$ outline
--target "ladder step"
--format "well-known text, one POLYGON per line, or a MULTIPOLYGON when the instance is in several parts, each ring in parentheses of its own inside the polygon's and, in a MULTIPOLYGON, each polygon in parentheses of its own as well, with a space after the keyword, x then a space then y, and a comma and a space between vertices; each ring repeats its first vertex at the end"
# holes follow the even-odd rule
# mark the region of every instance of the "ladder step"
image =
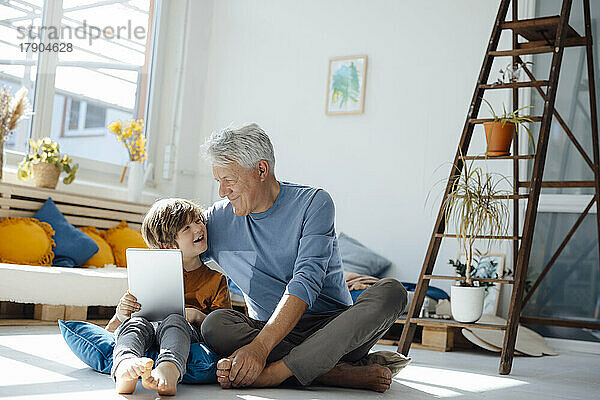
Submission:
MULTIPOLYGON (((553 40, 556 38, 558 27, 560 23, 560 17, 558 14, 557 16, 553 16, 505 22, 501 24, 501 29, 509 29, 529 41, 544 41, 553 40)), ((568 26, 566 38, 573 38, 582 37, 571 26, 568 26)))
MULTIPOLYGON (((463 323, 453 320, 448 320, 429 318, 410 318, 410 324, 416 324, 420 326, 430 326, 434 327, 437 326, 442 327, 447 326, 465 328, 490 329, 488 330, 506 330, 506 326, 504 325, 487 324, 479 323, 463 323)), ((400 318, 395 322, 405 324, 406 322, 406 318, 400 318)))
MULTIPOLYGON (((477 235, 473 237, 476 239, 488 239, 509 240, 518 240, 522 239, 522 236, 513 236, 493 235, 477 235)), ((441 238, 456 238, 461 236, 454 234, 441 234, 437 233, 434 237, 441 238)))
MULTIPOLYGON (((466 277, 449 276, 439 275, 424 275, 423 278, 426 279, 440 279, 444 280, 465 281, 466 277)), ((499 283, 514 284, 514 280, 500 279, 477 278, 472 278, 473 281, 488 282, 499 283)))
POLYGON ((518 88, 537 87, 548 86, 550 81, 544 80, 539 81, 519 82, 512 83, 498 84, 491 83, 493 84, 483 84, 479 85, 479 89, 495 89, 518 88))
MULTIPOLYGON (((577 37, 575 38, 565 38, 565 47, 573 47, 586 46, 588 42, 588 37, 577 37)), ((544 41, 532 41, 528 42, 518 43, 517 48, 522 49, 547 46, 551 46, 548 41, 542 40, 544 41)))
POLYGON ((550 53, 554 52, 554 46, 539 46, 537 47, 525 48, 510 50, 491 51, 489 54, 494 57, 511 56, 515 56, 535 54, 550 53))
POLYGON ((506 199, 511 200, 520 199, 525 200, 529 199, 529 195, 525 194, 521 195, 517 195, 499 196, 491 196, 492 199, 506 199))
MULTIPOLYGON (((514 195, 496 196, 486 196, 487 198, 494 199, 503 199, 507 200, 522 199, 529 199, 529 195, 525 194, 521 195, 512 194, 514 195)), ((455 196, 458 198, 464 198, 464 196, 455 196)))
MULTIPOLYGON (((492 122, 496 121, 492 118, 486 118, 484 119, 469 119, 469 123, 474 124, 482 124, 488 122, 492 122)), ((535 122, 541 122, 543 117, 539 116, 529 116, 530 119, 535 122)))
MULTIPOLYGON (((578 188, 595 187, 595 181, 542 181, 542 188, 578 188)), ((530 182, 528 181, 518 181, 518 187, 530 187, 530 182)))
MULTIPOLYGON (((498 57, 507 56, 516 56, 532 54, 537 54, 550 53, 554 52, 556 48, 554 45, 550 45, 545 42, 537 41, 536 42, 520 43, 519 48, 511 50, 500 50, 488 52, 492 56, 498 57)), ((565 39, 565 47, 571 47, 586 46, 588 41, 587 37, 582 37, 578 38, 565 39)))
POLYGON ((467 160, 499 160, 530 159, 534 159, 536 155, 532 155, 508 156, 488 156, 482 155, 480 156, 465 156, 464 159, 467 160))

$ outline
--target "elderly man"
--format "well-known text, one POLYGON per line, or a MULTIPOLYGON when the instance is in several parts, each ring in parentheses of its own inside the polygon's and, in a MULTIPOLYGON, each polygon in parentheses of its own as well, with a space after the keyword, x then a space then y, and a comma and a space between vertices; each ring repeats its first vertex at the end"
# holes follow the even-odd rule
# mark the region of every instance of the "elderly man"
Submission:
POLYGON ((383 392, 390 387, 392 377, 410 360, 395 352, 377 352, 369 354, 370 349, 395 321, 406 305, 407 295, 402 285, 394 279, 383 279, 365 291, 353 305, 344 278, 334 225, 334 203, 326 190, 278 181, 274 175, 275 160, 272 144, 263 130, 255 123, 236 130, 227 130, 211 135, 202 148, 212 165, 213 175, 219 186, 219 196, 227 199, 214 204, 207 213, 208 247, 202 259, 214 259, 244 293, 250 317, 232 310, 216 310, 203 321, 202 334, 207 344, 224 358, 217 365, 218 380, 223 388, 251 386, 257 387, 276 386, 287 380, 305 385, 315 382, 328 385, 362 388, 383 392))

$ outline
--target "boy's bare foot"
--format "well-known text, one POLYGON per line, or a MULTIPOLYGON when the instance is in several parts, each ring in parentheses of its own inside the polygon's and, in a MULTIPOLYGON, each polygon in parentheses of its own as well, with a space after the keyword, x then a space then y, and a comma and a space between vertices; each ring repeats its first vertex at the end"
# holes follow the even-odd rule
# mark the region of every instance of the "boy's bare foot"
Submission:
POLYGON ((142 384, 146 389, 157 390, 159 395, 175 395, 177 390, 177 385, 180 375, 179 370, 175 364, 169 361, 163 361, 156 366, 146 378, 142 377, 142 384))
POLYGON ((331 386, 350 387, 352 388, 367 389, 379 392, 384 392, 389 389, 392 382, 392 374, 389 368, 376 364, 361 366, 354 366, 346 363, 342 363, 335 366, 333 369, 314 380, 319 383, 331 386))
POLYGON ((149 358, 128 358, 120 362, 115 372, 116 389, 119 394, 130 394, 134 392, 139 377, 142 377, 149 376, 153 365, 153 360, 149 358))
POLYGON ((232 360, 228 358, 224 358, 219 360, 217 364, 217 369, 216 373, 218 382, 222 388, 227 389, 232 387, 232 383, 229 379, 229 373, 231 368, 232 360))

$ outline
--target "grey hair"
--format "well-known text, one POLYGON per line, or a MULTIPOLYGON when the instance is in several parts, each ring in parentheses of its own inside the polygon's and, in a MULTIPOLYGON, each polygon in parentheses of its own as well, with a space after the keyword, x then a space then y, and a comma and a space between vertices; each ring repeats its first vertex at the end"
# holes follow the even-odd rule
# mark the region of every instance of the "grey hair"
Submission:
POLYGON ((212 165, 223 166, 236 162, 241 166, 249 169, 254 168, 260 160, 266 160, 269 165, 271 173, 274 173, 275 161, 273 146, 268 136, 255 122, 237 129, 226 129, 219 132, 214 132, 205 142, 201 147, 204 157, 210 161, 212 165))

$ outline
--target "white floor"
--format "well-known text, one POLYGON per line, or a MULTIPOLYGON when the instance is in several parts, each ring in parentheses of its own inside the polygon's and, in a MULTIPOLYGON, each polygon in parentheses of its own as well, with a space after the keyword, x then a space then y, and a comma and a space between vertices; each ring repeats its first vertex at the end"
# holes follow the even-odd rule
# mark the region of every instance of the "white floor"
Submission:
MULTIPOLYGON (((302 389, 265 389, 223 390, 216 385, 180 385, 176 399, 225 399, 258 400, 283 399, 337 399, 344 400, 376 398, 409 400, 438 398, 519 400, 524 399, 600 399, 600 355, 571 351, 562 351, 560 356, 539 358, 517 357, 514 362, 512 374, 508 376, 498 376, 499 355, 482 351, 461 351, 446 353, 412 349, 413 362, 396 377, 391 389, 383 394, 365 391, 335 388, 313 387, 302 389)), ((139 399, 157 399, 157 394, 139 387, 135 394, 130 396, 119 396, 114 393, 113 383, 109 376, 94 372, 75 357, 64 342, 57 327, 0 327, 0 398, 25 400, 30 399, 107 399, 116 398, 139 399)), ((379 350, 392 347, 377 346, 379 350)))

